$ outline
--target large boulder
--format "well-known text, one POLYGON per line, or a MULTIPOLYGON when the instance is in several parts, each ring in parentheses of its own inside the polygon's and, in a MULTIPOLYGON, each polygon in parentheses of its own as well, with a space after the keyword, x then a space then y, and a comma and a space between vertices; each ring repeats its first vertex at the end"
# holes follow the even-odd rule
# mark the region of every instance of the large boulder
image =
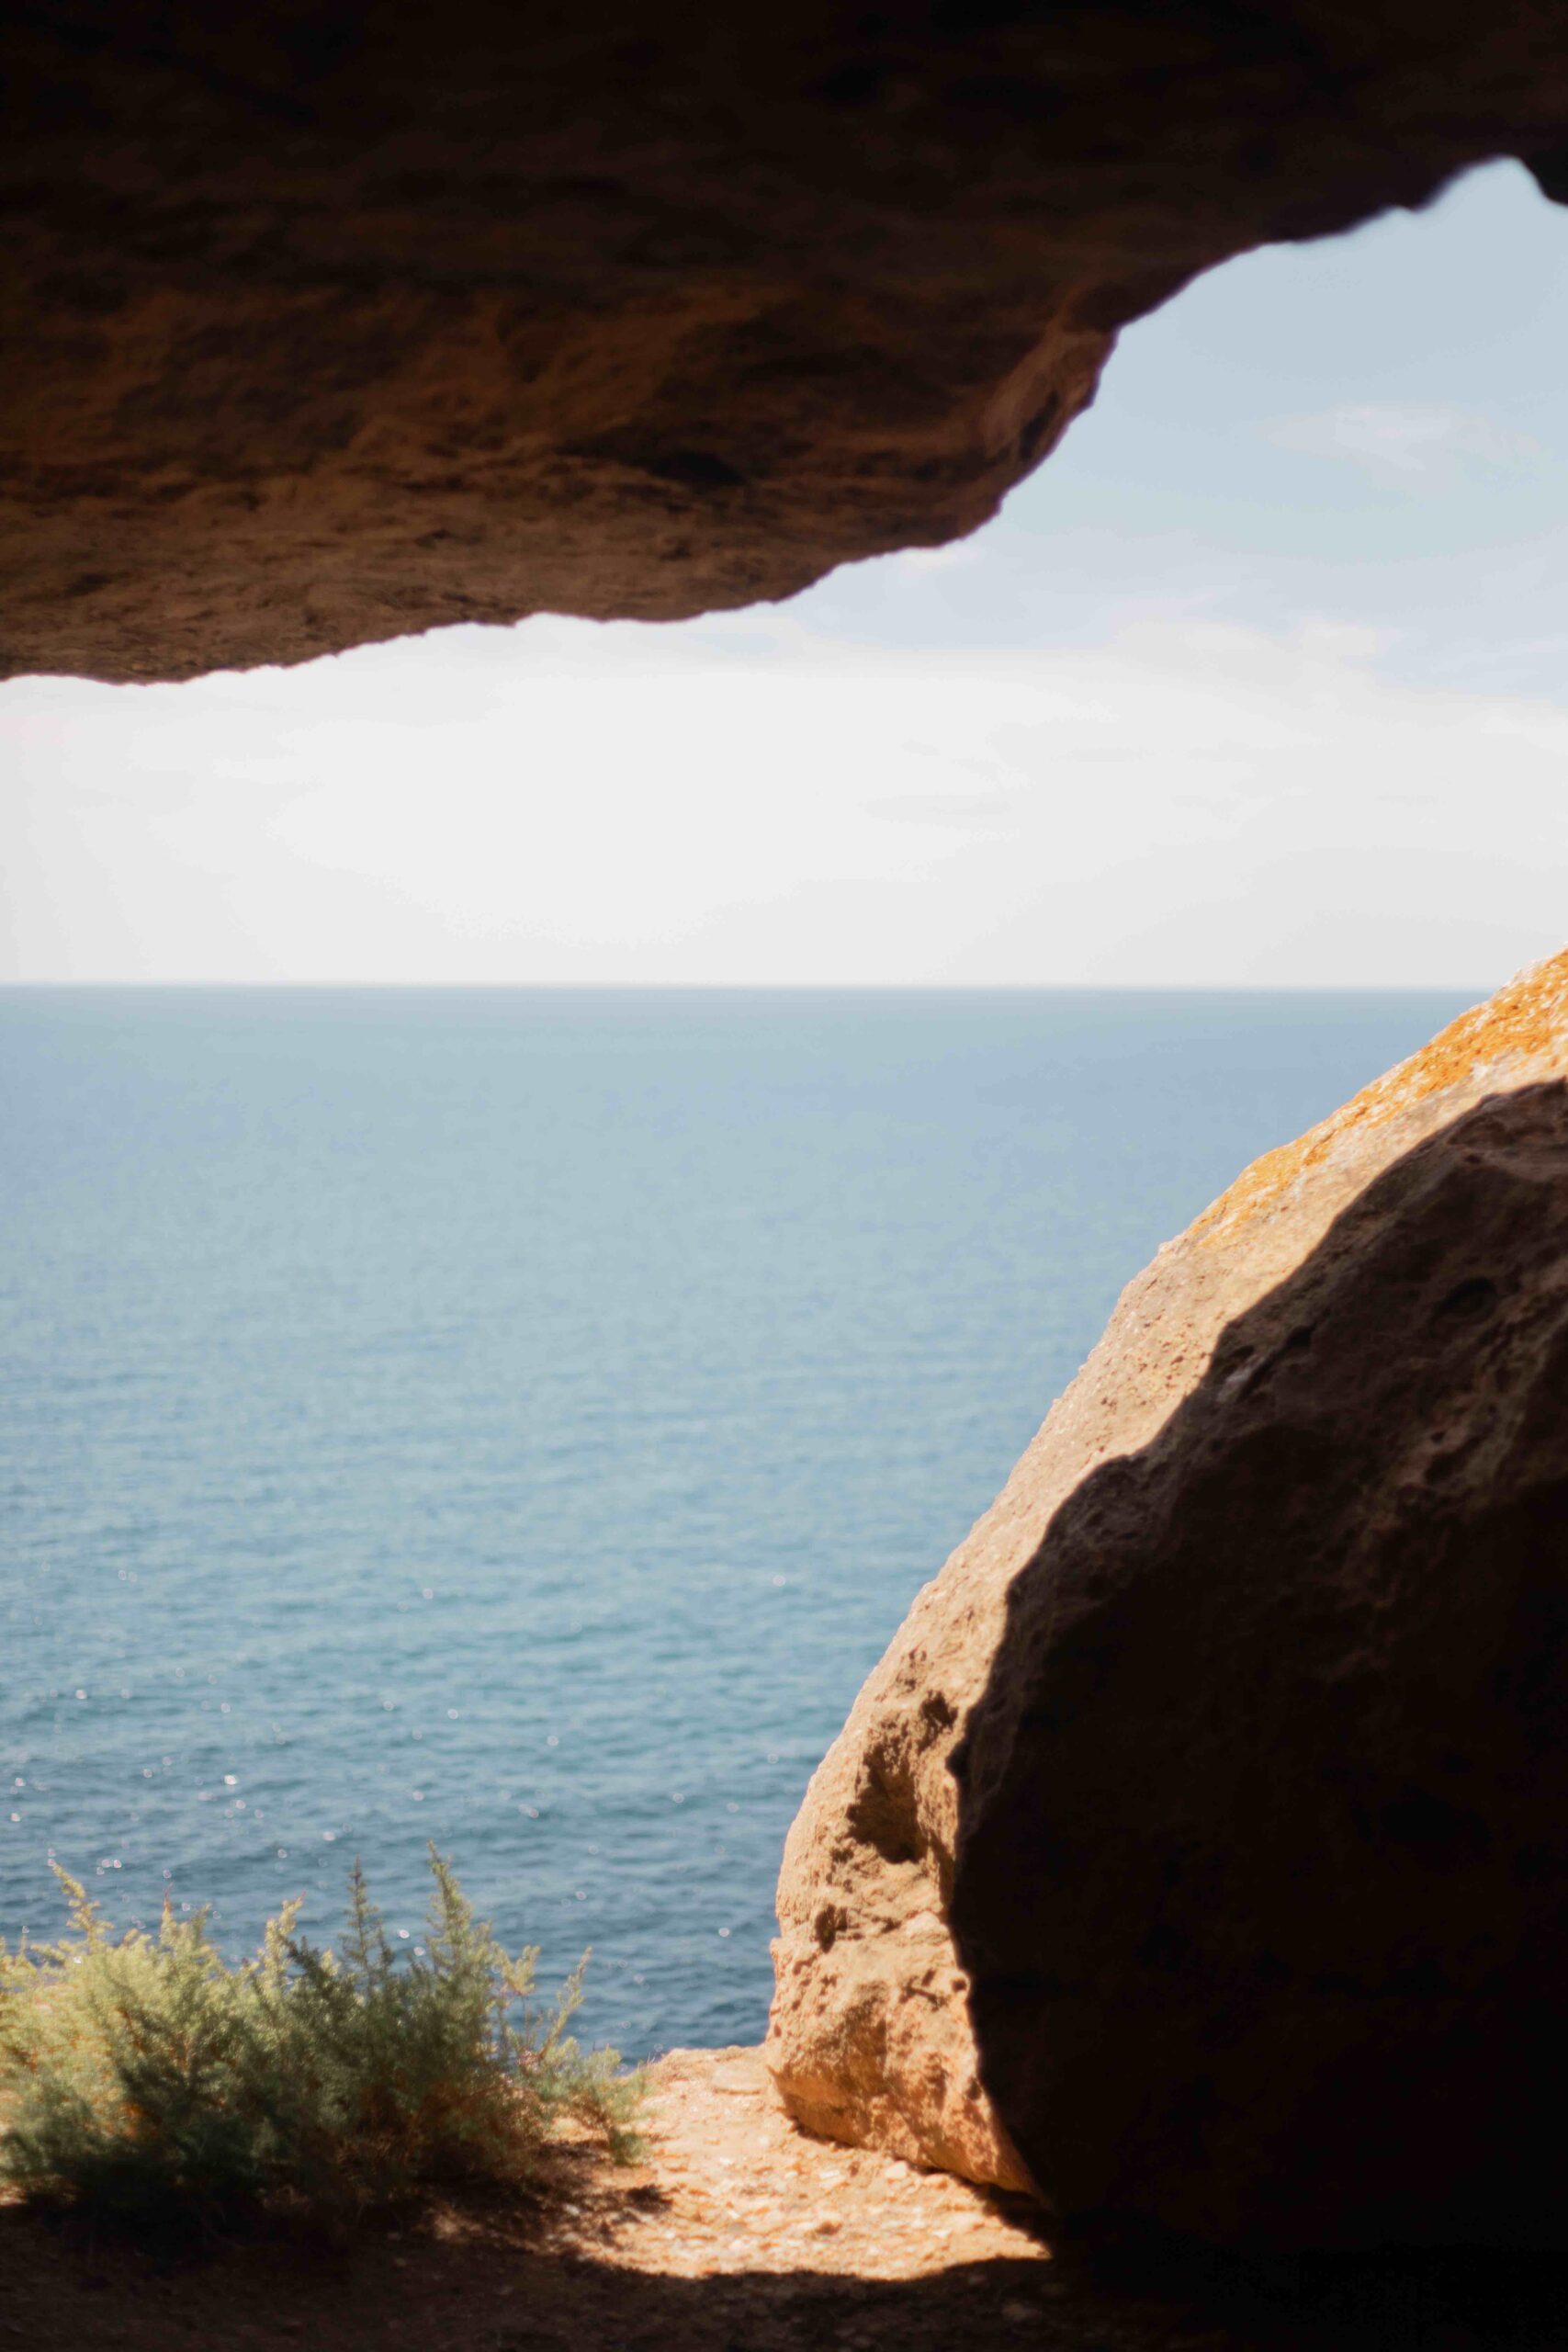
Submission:
POLYGON ((742 13, 662 0, 576 9, 496 0, 256 0, 239 9, 203 0, 55 0, 9 11, 0 130, 0 286, 11 331, 0 376, 0 674, 33 668, 136 680, 316 655, 449 622, 508 622, 536 610, 661 619, 792 594, 842 560, 971 531, 1047 452, 1091 394, 1116 331, 1204 267, 1266 240, 1317 235, 1430 196, 1456 170, 1499 153, 1525 155, 1551 188, 1568 184, 1568 41, 1551 0, 1280 0, 1279 5, 929 0, 870 10, 803 0, 742 13))
POLYGON ((770 2062, 787 2103, 807 2125, 998 2180, 1029 2179, 1066 2217, 1283 2245, 1420 2238, 1568 2243, 1568 955, 1529 972, 1302 1139, 1260 1161, 1138 1278, 994 1507, 917 1604, 813 1781, 785 1851, 770 2062))

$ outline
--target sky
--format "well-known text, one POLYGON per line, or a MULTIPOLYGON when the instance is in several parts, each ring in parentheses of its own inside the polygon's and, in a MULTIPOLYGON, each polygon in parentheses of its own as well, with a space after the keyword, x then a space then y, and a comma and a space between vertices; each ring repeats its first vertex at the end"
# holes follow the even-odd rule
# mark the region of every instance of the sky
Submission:
POLYGON ((153 687, 34 678, 0 686, 0 979, 29 981, 1021 986, 1491 987, 1568 937, 1568 219, 1516 164, 1473 172, 1421 215, 1391 214, 1349 237, 1243 256, 1125 332, 1095 405, 991 524, 963 543, 847 567, 792 602, 664 627, 538 617, 512 629, 458 628, 310 663, 153 687))

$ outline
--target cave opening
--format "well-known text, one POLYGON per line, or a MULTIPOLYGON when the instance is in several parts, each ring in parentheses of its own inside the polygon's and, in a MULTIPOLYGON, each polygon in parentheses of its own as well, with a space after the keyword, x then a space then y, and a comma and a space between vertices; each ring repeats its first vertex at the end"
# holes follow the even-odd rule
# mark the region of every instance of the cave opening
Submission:
POLYGON ((466 626, 308 662, 123 695, 74 679, 18 681, 0 701, 16 818, 6 882, 4 977, 72 981, 862 986, 1483 984, 1557 944, 1559 869, 1556 549, 1568 505, 1558 402, 1564 278, 1560 214, 1517 163, 1466 175, 1428 209, 1231 261, 1125 332, 1097 401, 992 521, 966 538, 844 567, 794 599, 668 625, 540 617, 512 630, 466 626), (1475 775, 1486 775, 1487 822, 1474 820, 1475 775))
MULTIPOLYGON (((1136 1265, 1259 1149, 1315 1118, 1511 967, 1557 943, 1562 859, 1560 651, 1547 583, 1568 510, 1568 452, 1553 398, 1566 288, 1559 217, 1517 164, 1462 178, 1432 210, 1231 263, 1128 332, 1100 400, 994 521, 970 538, 843 569, 790 603, 661 626, 535 618, 175 686, 23 679, 0 691, 16 811, 6 883, 9 1009, 55 1024, 14 1082, 75 1069, 83 1097, 52 1096, 26 1175, 47 1218, 74 1183, 79 1234, 33 1254, 40 1335, 62 1280, 92 1300, 73 1328, 95 1377, 125 1376, 75 1541, 114 1586, 120 1632, 89 1676, 67 1611, 17 1785, 84 1727, 60 1692, 138 1681, 163 1568, 194 1607, 209 1556, 231 1557, 244 1639, 196 1622, 175 1690, 203 1765, 153 1759, 126 1794, 116 1720, 71 1815, 146 1902, 196 1805, 267 1830, 220 1898, 237 1930, 307 1848, 325 1890, 344 1823, 310 1824, 309 1785, 331 1777, 333 1689, 361 1713, 349 1777, 416 1879, 426 1827, 526 1844, 566 1940, 591 1900, 605 1957, 604 2023, 632 2044, 733 2037, 761 2016, 774 1857, 801 1786, 916 1585, 989 1496, 1136 1265), (316 1723, 257 1704, 246 1682, 341 1550, 347 1600, 316 1723), (414 1626, 454 1594, 487 1728, 464 1763, 472 1695, 419 1693, 414 1626), (673 1869, 702 1849, 708 1917, 665 1952, 640 1845, 650 1802, 673 1869), (181 1185, 157 1139, 165 1114, 197 1184, 180 1215, 225 1273, 199 1314, 180 1289, 189 1237, 149 1228, 181 1185), (582 1549, 672 1578, 671 1623, 578 1592, 582 1549), (505 1690, 477 1661, 536 1641, 528 1766, 510 1759, 505 1690), (615 1644, 661 1660, 641 1728, 613 1738, 615 1644), (124 1119, 124 1199, 80 1169, 107 1100, 124 1119), (774 1703, 750 1693, 751 1588, 786 1669, 774 1703), (696 1706, 725 1725, 698 1801, 682 1725, 696 1706), (506 1039, 508 989, 551 990, 555 1027, 506 1039), (575 1735, 610 1747, 607 1778, 573 1792, 560 1750, 575 1735), (553 1722, 555 1674, 587 1676, 589 1735, 553 1722), (575 1216, 570 1264, 552 1273, 523 1227, 575 1216), (949 1128, 924 1193, 898 1170, 934 1120, 949 1128), (116 1499, 135 1454, 164 1463, 166 1492, 116 1499), (629 1202, 611 1176, 630 1145, 651 1155, 644 1197, 629 1202), (243 1153, 261 1151, 272 1197, 228 1197, 243 1153), (148 1361, 122 1363, 110 1333, 152 1318, 148 1361), (384 1575, 407 1677, 382 1668, 384 1575), (243 1711, 254 1755, 233 1767, 223 1713, 243 1711), (1040 1177, 1066 1186, 1042 1233, 1030 1207, 1040 1177), (635 999, 650 989, 677 1027, 656 1038, 635 999), (143 989, 106 1020, 95 986, 143 989), (976 1047, 960 1005, 1001 1024, 976 1047), (1265 989, 1265 1023, 1224 991, 1265 989)), ((76 1424, 40 1359, 24 1622, 36 1639, 62 1539, 45 1501, 76 1424)), ((37 1906, 27 1838, 9 1845, 8 1908, 37 1906)))
MULTIPOLYGON (((587 2029, 632 2053, 704 2043, 685 2124, 720 2144, 724 2101, 761 2111, 789 2166, 759 2056, 779 1846, 794 1815, 770 2065, 833 2206, 875 2175, 849 2341, 1011 2340, 1051 2300, 1019 2237, 976 2239, 972 2277, 944 2253, 949 2175, 1053 2193, 1038 2005, 1061 1994, 1009 1931, 1057 1614, 1041 1574, 1059 1473, 1089 1625, 1075 1655, 1092 1693, 1131 1657, 1110 1736, 1072 1769, 1119 1797, 1203 1606, 1173 1640, 1103 1641, 1091 1621, 1168 1420, 1251 1450, 1211 1478, 1200 1442, 1167 1482, 1256 1514, 1229 1558, 1248 1621, 1254 1554, 1312 1549, 1335 1485, 1275 1397, 1447 1366, 1438 1414, 1379 1423, 1348 1498, 1349 1558, 1373 1490, 1483 1576, 1434 1665, 1418 1606, 1373 1802, 1331 1758, 1340 1837, 1403 1873, 1427 1949, 1376 1945, 1378 1904, 1337 1905, 1308 1784, 1303 1887, 1283 1891, 1353 2043, 1411 2004, 1392 2056, 1284 2099, 1314 2227, 1454 2236, 1457 2179, 1506 2240, 1510 2115, 1537 2139, 1558 2062, 1553 1222, 1568 984, 1560 958, 1374 1076, 1559 934, 1563 734, 1555 558, 1568 504, 1561 381, 1565 107, 1551 11, 942 6, 851 19, 809 5, 744 36, 698 11, 300 12, 289 0, 229 27, 177 6, 128 27, 94 0, 28 11, 0 148, 9 313, 23 322, 0 402, 1 750, 13 842, 0 885, 16 1573, 6 1579, 0 1905, 34 1925, 50 1860, 81 1866, 120 1918, 215 1896, 232 1945, 300 1885, 313 1928, 363 1845, 394 1935, 430 1836, 454 1849, 510 1942, 598 1947, 587 2029), (1491 2011, 1547 2049, 1513 2108, 1474 2033, 1445 2075, 1440 2007, 1470 1871, 1489 1871, 1491 2011), (862 1684, 919 1581, 1064 1392, 991 1513, 862 1684), (900 2270, 875 2240, 904 2160, 935 2165, 900 2270), (1494 2132, 1450 2162, 1432 2092, 1450 2077, 1494 2132), (1314 2160, 1323 2117, 1350 2120, 1360 2167, 1314 2160), (1497 1704, 1418 1739, 1440 1690, 1497 1704), (1494 1492, 1465 1481, 1523 1396, 1494 1492), (1022 1630, 987 1658, 964 1646, 988 1611, 1022 1630)), ((1247 1915, 1180 1901, 1201 1720, 1156 1793, 1175 1811, 1158 1854, 1135 1822, 1152 1917, 1135 1923, 1132 2132, 1063 2140, 1061 2210, 1116 2221, 1121 2141, 1140 2143, 1124 2218, 1256 2240, 1287 2166, 1236 2195, 1222 2068, 1159 2084, 1159 2052, 1258 2030, 1245 2107, 1299 1953, 1260 1949, 1247 1915), (1190 2004, 1190 1957, 1211 1930, 1243 1955, 1231 2011, 1190 2004)), ((693 2292, 637 2289, 653 2339, 750 2341, 738 2211, 687 2217, 693 2292)), ((1027 1900, 1111 1887, 1079 1815, 1040 1847, 1027 1900)), ((1271 1865, 1291 1847, 1267 1745, 1222 1758, 1271 1865)), ((1446 2342, 1446 2290, 1430 2269, 1353 2315, 1446 2342)), ((1527 2183, 1531 2244, 1562 2211, 1554 2153, 1527 2183)), ((780 2344, 819 2340, 818 2312, 768 2290, 780 2344)), ((1280 1653, 1224 1684, 1245 1735, 1280 1653)))

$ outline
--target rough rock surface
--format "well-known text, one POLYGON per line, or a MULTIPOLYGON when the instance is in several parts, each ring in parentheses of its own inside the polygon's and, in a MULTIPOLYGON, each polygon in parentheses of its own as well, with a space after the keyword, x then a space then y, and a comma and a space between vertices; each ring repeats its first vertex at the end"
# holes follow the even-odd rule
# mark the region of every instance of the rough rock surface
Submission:
POLYGON ((456 621, 509 621, 536 609, 662 618, 791 594, 841 560, 968 532, 1044 454, 1091 393, 1115 330, 1207 266, 1263 241, 1337 231, 1390 204, 1420 204, 1457 168, 1502 152, 1525 155, 1550 188, 1568 183, 1568 26, 1558 0, 1274 0, 1274 4, 913 0, 863 10, 807 0, 743 13, 663 0, 584 9, 512 0, 259 0, 248 8, 53 0, 10 12, 0 170, 6 353, 0 374, 0 673, 48 669, 135 680, 309 656, 456 621))
POLYGON ((1066 2211, 1143 2219, 1213 2236, 1327 2242, 1385 2233, 1562 2237, 1565 2179, 1528 2134, 1568 2088, 1564 1639, 1568 1620, 1568 955, 1529 972, 1296 1143, 1265 1157, 1128 1287, 1103 1338, 984 1519, 917 1603, 814 1780, 785 1850, 769 2062, 791 2109, 809 2127, 1002 2181, 1023 2170, 1066 2211))

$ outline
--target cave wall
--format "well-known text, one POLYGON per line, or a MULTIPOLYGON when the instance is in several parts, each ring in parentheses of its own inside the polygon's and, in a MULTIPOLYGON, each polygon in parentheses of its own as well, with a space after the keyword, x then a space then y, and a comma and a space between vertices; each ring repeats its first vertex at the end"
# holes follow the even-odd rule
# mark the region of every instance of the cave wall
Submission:
POLYGON ((457 621, 510 622, 536 609, 662 619, 793 594, 840 561, 967 533, 1041 460, 1091 395, 1116 331, 1206 266, 1261 242, 1338 231, 1386 206, 1425 202, 1458 168, 1499 153, 1523 154, 1550 190, 1568 185, 1568 17, 1555 0, 1399 0, 1031 6, 1006 0, 726 11, 661 0, 588 9, 485 0, 320 7, 267 0, 251 9, 41 0, 9 13, 0 191, 6 354, 0 376, 0 674, 49 670, 117 680, 187 677, 219 667, 288 662, 457 621))

